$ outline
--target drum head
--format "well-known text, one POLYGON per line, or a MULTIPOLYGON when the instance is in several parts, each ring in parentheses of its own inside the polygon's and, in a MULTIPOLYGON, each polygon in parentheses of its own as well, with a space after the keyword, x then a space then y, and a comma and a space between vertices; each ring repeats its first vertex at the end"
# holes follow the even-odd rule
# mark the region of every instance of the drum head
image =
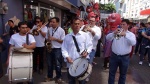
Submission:
POLYGON ((88 60, 85 58, 80 58, 76 59, 73 63, 73 64, 70 65, 69 70, 69 74, 74 77, 77 77, 81 75, 87 70, 88 66, 88 60))
POLYGON ((24 48, 13 48, 13 51, 22 52, 33 52, 35 50, 24 48))

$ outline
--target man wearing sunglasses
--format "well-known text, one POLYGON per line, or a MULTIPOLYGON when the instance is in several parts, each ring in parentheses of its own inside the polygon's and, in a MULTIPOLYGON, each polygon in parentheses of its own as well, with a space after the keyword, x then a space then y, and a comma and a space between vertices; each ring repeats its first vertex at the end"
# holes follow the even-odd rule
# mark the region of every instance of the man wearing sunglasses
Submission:
POLYGON ((36 29, 40 31, 38 31, 39 34, 38 35, 34 35, 34 36, 36 43, 36 48, 34 49, 33 56, 33 72, 36 72, 37 70, 37 59, 39 55, 39 68, 38 66, 39 70, 38 68, 40 74, 44 73, 43 72, 43 61, 44 55, 43 57, 44 53, 45 39, 47 31, 47 27, 44 25, 43 24, 44 21, 42 21, 44 20, 39 17, 36 17, 35 21, 35 25, 33 27, 30 31, 30 32, 34 32, 32 31, 36 29))

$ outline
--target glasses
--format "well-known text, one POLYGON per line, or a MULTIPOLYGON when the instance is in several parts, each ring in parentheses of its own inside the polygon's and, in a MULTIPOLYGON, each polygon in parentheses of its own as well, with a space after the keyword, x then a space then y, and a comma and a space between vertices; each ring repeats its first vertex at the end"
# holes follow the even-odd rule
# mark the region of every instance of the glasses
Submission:
POLYGON ((96 21, 90 20, 88 21, 93 22, 94 22, 96 21))

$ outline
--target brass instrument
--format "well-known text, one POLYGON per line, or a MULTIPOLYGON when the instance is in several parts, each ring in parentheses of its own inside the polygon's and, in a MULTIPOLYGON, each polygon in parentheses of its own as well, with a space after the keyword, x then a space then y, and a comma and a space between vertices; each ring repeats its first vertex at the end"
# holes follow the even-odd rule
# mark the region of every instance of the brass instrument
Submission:
POLYGON ((85 25, 83 29, 81 30, 84 32, 88 32, 88 28, 90 28, 90 25, 85 25))
POLYGON ((115 39, 119 40, 121 37, 121 35, 120 35, 123 30, 124 29, 120 29, 117 31, 120 31, 116 34, 115 35, 115 39))
POLYGON ((39 34, 39 30, 40 30, 49 23, 47 22, 45 22, 41 27, 40 29, 37 28, 32 30, 32 35, 34 36, 38 36, 39 34))
POLYGON ((47 52, 49 52, 49 54, 52 50, 52 45, 50 39, 49 41, 50 34, 48 29, 48 38, 46 44, 47 52))

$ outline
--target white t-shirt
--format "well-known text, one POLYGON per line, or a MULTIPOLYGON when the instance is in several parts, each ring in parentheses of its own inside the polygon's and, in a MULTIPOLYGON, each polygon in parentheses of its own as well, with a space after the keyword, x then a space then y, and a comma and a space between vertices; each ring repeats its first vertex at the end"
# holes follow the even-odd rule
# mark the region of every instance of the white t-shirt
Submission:
MULTIPOLYGON (((15 33, 17 34, 12 35, 10 39, 9 44, 13 45, 18 48, 23 47, 22 45, 25 43, 26 43, 26 35, 24 36, 19 35, 19 33, 15 33)), ((36 42, 35 41, 34 37, 33 36, 29 34, 29 44, 36 42)))
MULTIPOLYGON (((59 39, 64 40, 65 36, 65 31, 60 27, 59 26, 57 30, 52 28, 53 27, 48 28, 48 30, 46 38, 48 38, 49 33, 51 37, 53 33, 53 37, 59 39)), ((51 41, 52 45, 52 48, 61 48, 62 44, 56 41, 51 41)))
MULTIPOLYGON (((45 37, 42 36, 40 32, 38 36, 34 36, 34 37, 36 41, 36 47, 44 47, 45 45, 45 37)), ((46 26, 42 28, 41 27, 41 31, 47 33, 47 27, 46 26)), ((29 31, 32 32, 34 28, 35 30, 37 27, 35 24, 32 29, 29 31)))

